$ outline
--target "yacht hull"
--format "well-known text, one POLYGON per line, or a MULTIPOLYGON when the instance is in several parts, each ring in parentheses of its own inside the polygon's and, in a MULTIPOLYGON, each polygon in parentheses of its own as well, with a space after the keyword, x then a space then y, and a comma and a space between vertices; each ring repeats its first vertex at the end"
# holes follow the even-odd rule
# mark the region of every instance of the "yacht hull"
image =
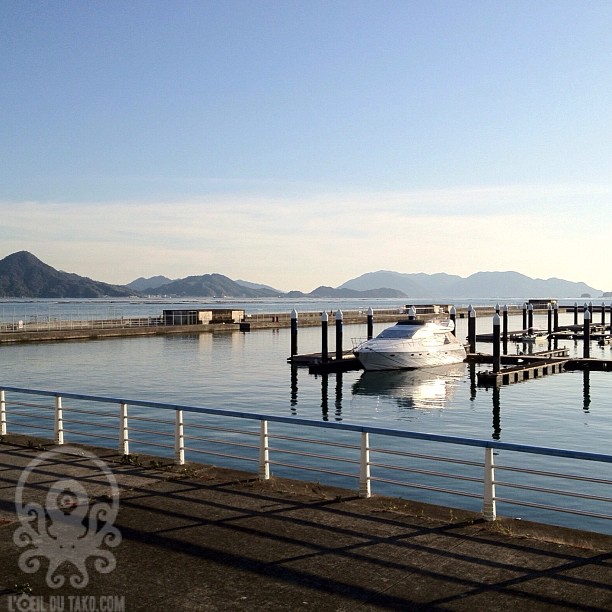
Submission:
POLYGON ((465 349, 460 345, 452 347, 431 348, 426 350, 421 347, 370 347, 366 346, 357 350, 355 354, 366 371, 372 371, 406 369, 412 369, 454 364, 463 362, 466 357, 465 349))

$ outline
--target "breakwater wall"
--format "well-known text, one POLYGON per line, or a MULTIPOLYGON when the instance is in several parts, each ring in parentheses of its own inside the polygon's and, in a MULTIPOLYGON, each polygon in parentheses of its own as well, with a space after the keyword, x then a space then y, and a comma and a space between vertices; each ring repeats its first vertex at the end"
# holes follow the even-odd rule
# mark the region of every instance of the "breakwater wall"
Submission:
MULTIPOLYGON (((124 317, 82 320, 66 320, 37 317, 30 321, 22 320, 0 324, 0 344, 31 342, 81 340, 92 340, 117 337, 135 337, 172 334, 193 334, 229 331, 240 331, 247 332, 262 329, 287 328, 291 327, 291 311, 277 313, 242 314, 232 319, 217 320, 214 315, 211 319, 194 318, 190 323, 184 325, 180 317, 173 321, 161 316, 130 318, 124 317)), ((400 307, 393 309, 374 309, 374 322, 393 323, 407 316, 408 307, 400 307)), ((416 306, 416 316, 421 319, 429 319, 449 316, 450 306, 416 306)), ((342 311, 344 324, 367 324, 368 316, 368 308, 342 311)), ((299 326, 304 327, 321 326, 322 311, 299 312, 299 326)), ((483 306, 473 308, 476 317, 489 317, 495 315, 495 307, 483 306)), ((456 318, 469 318, 469 307, 457 307, 456 318)), ((520 314, 523 309, 521 305, 508 306, 509 314, 520 314)), ((559 307, 563 312, 573 312, 575 307, 559 307)), ((546 312, 546 307, 532 309, 535 312, 546 312)), ((327 311, 332 320, 337 311, 327 311)))

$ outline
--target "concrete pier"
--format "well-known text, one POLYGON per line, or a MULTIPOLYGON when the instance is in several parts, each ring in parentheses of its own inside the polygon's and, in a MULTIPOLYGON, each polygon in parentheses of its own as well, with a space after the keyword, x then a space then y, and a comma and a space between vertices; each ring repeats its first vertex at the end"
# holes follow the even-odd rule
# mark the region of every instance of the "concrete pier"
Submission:
MULTIPOLYGON (((278 478, 263 482, 254 474, 199 464, 176 467, 167 465, 142 456, 142 465, 128 464, 110 450, 91 449, 115 474, 119 491, 119 509, 114 525, 121 534, 121 543, 112 550, 117 564, 109 573, 98 573, 90 564, 89 583, 81 590, 70 586, 52 589, 44 578, 48 561, 42 560, 40 570, 26 575, 19 567, 20 550, 12 539, 18 524, 14 503, 17 482, 26 467, 47 444, 10 436, 3 443, 3 485, 0 489, 0 582, 0 606, 4 609, 49 610, 50 597, 63 597, 68 611, 68 598, 86 597, 89 605, 105 597, 124 604, 123 610, 224 610, 251 611, 320 610, 324 611, 357 610, 368 612, 383 610, 515 610, 546 611, 554 609, 610 610, 612 606, 612 537, 511 519, 487 523, 474 513, 379 496, 361 500, 352 491, 278 478)), ((91 475, 78 454, 70 454, 46 465, 43 480, 25 491, 25 498, 43 501, 46 487, 69 478, 90 483, 91 475)), ((104 500, 105 489, 97 491, 104 500)))

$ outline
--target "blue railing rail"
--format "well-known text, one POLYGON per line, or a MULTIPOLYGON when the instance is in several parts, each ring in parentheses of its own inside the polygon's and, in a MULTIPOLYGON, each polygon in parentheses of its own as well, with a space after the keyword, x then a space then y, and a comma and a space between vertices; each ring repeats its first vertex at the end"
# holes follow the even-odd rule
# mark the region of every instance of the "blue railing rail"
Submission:
POLYGON ((117 440, 120 454, 130 455, 130 445, 158 447, 170 450, 177 464, 184 464, 186 453, 258 462, 258 476, 263 480, 271 477, 271 466, 282 466, 296 470, 332 474, 358 480, 360 497, 370 497, 374 482, 450 495, 481 499, 483 517, 487 520, 496 520, 498 502, 514 505, 609 520, 612 516, 600 508, 612 502, 612 498, 601 492, 612 485, 612 480, 587 473, 584 464, 612 464, 612 455, 600 453, 419 432, 354 423, 314 420, 297 417, 66 392, 5 386, 0 388, 0 435, 11 433, 15 421, 15 434, 30 429, 53 431, 53 441, 61 446, 66 435, 76 435, 71 425, 84 426, 78 434, 99 440, 117 440), (479 449, 484 453, 484 461, 406 450, 390 443, 374 446, 369 440, 373 438, 389 441, 416 440, 432 446, 479 449), (579 473, 535 468, 530 465, 536 456, 571 460, 579 473), (494 456, 502 452, 513 453, 523 458, 533 458, 515 465, 496 465, 494 456), (114 410, 99 412, 82 406, 66 408, 64 400, 116 406, 114 410), (533 480, 547 478, 575 484, 575 490, 534 484, 533 480), (187 414, 202 417, 222 417, 223 423, 217 427, 205 419, 185 425, 187 414), (526 498, 512 498, 496 495, 496 487, 529 493, 526 498), (239 429, 223 424, 227 421, 256 421, 260 427, 254 429, 239 429), (331 439, 308 438, 298 434, 309 430, 331 431, 331 439), (334 433, 359 434, 359 443, 344 442, 337 440, 334 433), (498 480, 499 472, 527 477, 529 482, 498 480), (539 497, 571 499, 570 505, 543 503, 539 497), (54 399, 50 405, 25 401, 22 396, 54 399), (290 426, 291 433, 271 432, 273 425, 290 426), (461 481, 463 489, 451 488, 436 483, 461 481), (322 446, 340 449, 341 454, 317 452, 322 446), (175 413, 173 419, 153 416, 155 411, 175 413), (436 465, 445 464, 447 472, 425 467, 423 463, 436 465), (128 414, 128 407, 148 409, 146 413, 128 414), (374 457, 395 457, 395 463, 375 461, 374 457), (352 471, 340 470, 339 465, 353 466, 352 471), (237 448, 252 455, 235 454, 237 448), (54 425, 44 427, 45 418, 54 425), (465 472, 476 469, 476 477, 465 472), (237 436, 243 436, 248 441, 238 441, 237 436), (218 449, 230 447, 232 452, 218 449), (170 436, 172 443, 164 442, 170 436), (294 463, 298 457, 303 463, 294 463))

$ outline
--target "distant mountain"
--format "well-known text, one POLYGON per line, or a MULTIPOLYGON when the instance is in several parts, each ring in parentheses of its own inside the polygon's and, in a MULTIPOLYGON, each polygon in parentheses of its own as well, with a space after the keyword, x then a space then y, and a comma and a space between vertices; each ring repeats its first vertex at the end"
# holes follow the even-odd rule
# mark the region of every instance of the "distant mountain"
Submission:
POLYGON ((146 292, 150 289, 152 290, 160 286, 173 282, 173 279, 170 279, 164 276, 158 276, 160 275, 147 278, 141 277, 127 284, 126 286, 131 288, 136 291, 141 292, 146 292))
POLYGON ((403 298, 407 297, 403 292, 395 289, 381 288, 361 291, 344 288, 334 288, 326 286, 321 286, 311 292, 306 294, 298 291, 292 291, 286 294, 286 297, 293 298, 376 298, 403 298))
POLYGON ((37 298, 74 298, 127 297, 141 293, 185 297, 270 298, 282 297, 295 298, 382 298, 446 300, 484 298, 506 300, 517 298, 564 298, 605 297, 603 292, 584 283, 567 281, 559 278, 535 279, 516 272, 478 272, 466 278, 447 274, 401 273, 390 271, 371 272, 350 280, 335 288, 322 285, 310 293, 295 291, 285 293, 269 286, 242 280, 235 281, 220 274, 208 274, 171 280, 163 276, 136 279, 126 286, 112 285, 54 269, 25 250, 0 259, 0 297, 37 298))
POLYGON ((182 297, 221 297, 244 298, 278 297, 278 293, 276 290, 264 289, 253 289, 240 284, 221 274, 206 274, 199 276, 191 276, 168 283, 155 288, 155 292, 161 295, 168 295, 182 297))
POLYGON ((386 271, 380 271, 365 274, 342 284, 339 289, 367 290, 383 286, 399 290, 411 298, 428 299, 491 298, 541 297, 574 298, 582 297, 586 294, 597 297, 602 295, 602 291, 580 282, 573 282, 555 278, 545 279, 534 279, 516 272, 478 272, 466 278, 441 273, 430 275, 422 273, 402 273, 386 271))
POLYGON ((265 289, 270 291, 275 292, 276 295, 280 295, 284 294, 284 292, 267 285, 263 284, 255 283, 243 280, 236 280, 235 282, 239 285, 252 289, 265 289))
POLYGON ((422 273, 409 274, 390 271, 378 271, 364 274, 341 285, 339 289, 346 288, 361 291, 371 290, 382 287, 392 288, 398 290, 411 297, 427 297, 431 294, 437 294, 461 280, 461 277, 440 273, 430 275, 422 273))
POLYGON ((127 287, 112 285, 97 281, 71 273, 59 271, 46 264, 27 251, 19 251, 0 260, 0 297, 39 298, 87 298, 112 297, 128 297, 134 295, 134 291, 127 287))

